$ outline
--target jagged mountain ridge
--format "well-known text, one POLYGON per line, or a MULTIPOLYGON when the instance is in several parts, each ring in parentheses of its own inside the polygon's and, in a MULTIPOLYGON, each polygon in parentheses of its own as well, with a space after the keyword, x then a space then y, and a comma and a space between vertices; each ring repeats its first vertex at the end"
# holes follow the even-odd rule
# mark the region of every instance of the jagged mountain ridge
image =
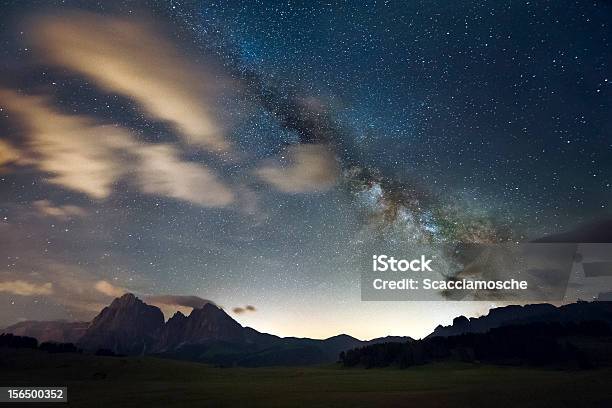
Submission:
POLYGON ((84 335, 78 342, 79 347, 88 350, 107 349, 116 353, 127 354, 144 354, 149 352, 157 339, 157 334, 164 325, 164 316, 159 308, 146 304, 132 294, 127 294, 115 299, 111 304, 103 309, 91 322, 84 335))
POLYGON ((487 315, 476 318, 469 318, 462 316, 454 318, 452 325, 446 326, 439 325, 428 337, 445 337, 471 333, 484 333, 492 329, 504 326, 522 324, 545 322, 552 323, 563 323, 593 320, 599 320, 612 323, 612 302, 578 302, 557 307, 547 304, 513 305, 491 309, 487 315))
POLYGON ((202 345, 210 345, 216 342, 222 342, 247 346, 256 349, 268 346, 279 341, 280 337, 258 332, 254 329, 242 326, 220 308, 210 303, 195 309, 187 316, 179 312, 175 313, 160 330, 157 336, 157 340, 152 350, 156 353, 173 353, 187 346, 202 345))
MULTIPOLYGON (((145 303, 132 294, 125 294, 103 309, 89 324, 77 344, 82 349, 92 352, 103 349, 119 354, 132 355, 155 355, 172 358, 192 360, 227 365, 261 366, 268 365, 298 365, 334 362, 341 351, 369 344, 376 343, 378 339, 362 341, 347 335, 339 335, 324 340, 288 337, 284 338, 260 332, 251 328, 242 326, 219 307, 209 303, 195 309, 187 316, 177 311, 166 323, 160 309, 145 303)), ((392 339, 408 341, 413 339, 400 337, 392 339)), ((388 341, 387 337, 379 341, 388 341)))
MULTIPOLYGON (((80 331, 85 333, 78 341, 78 346, 88 351, 107 349, 119 354, 136 355, 148 354, 171 358, 199 361, 223 365, 259 366, 282 365, 299 365, 334 362, 342 351, 383 343, 409 342, 413 340, 407 337, 387 337, 364 341, 342 334, 324 340, 292 337, 279 337, 242 326, 224 311, 213 304, 207 304, 195 309, 187 316, 178 312, 165 323, 161 309, 144 303, 131 293, 116 299, 88 324, 76 322, 24 322, 11 326, 2 332, 32 336, 46 341, 53 340, 59 341, 74 340, 80 331), (59 328, 73 328, 70 339, 59 328), (37 328, 39 336, 32 335, 36 332, 25 332, 29 329, 37 328)), ((496 328, 520 324, 545 323, 565 323, 597 320, 612 323, 612 302, 579 302, 558 307, 549 304, 515 305, 491 309, 488 315, 470 319, 463 316, 455 318, 451 326, 438 326, 428 338, 454 336, 469 333, 484 333, 496 328)))

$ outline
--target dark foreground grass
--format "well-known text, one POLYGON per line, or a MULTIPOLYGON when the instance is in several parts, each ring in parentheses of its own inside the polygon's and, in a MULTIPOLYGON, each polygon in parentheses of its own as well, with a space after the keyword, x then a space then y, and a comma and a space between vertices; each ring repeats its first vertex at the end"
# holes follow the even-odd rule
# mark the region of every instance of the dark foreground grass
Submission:
MULTIPOLYGON (((287 406, 312 407, 375 407, 382 406, 437 407, 461 406, 470 407, 612 407, 612 369, 570 371, 457 364, 439 364, 416 367, 404 370, 392 369, 345 369, 334 366, 298 368, 217 368, 195 363, 148 358, 97 357, 73 354, 50 354, 36 351, 0 350, 0 386, 34 385, 43 386, 68 386, 69 407, 283 407, 287 406)), ((51 404, 57 408, 66 404, 51 404)))

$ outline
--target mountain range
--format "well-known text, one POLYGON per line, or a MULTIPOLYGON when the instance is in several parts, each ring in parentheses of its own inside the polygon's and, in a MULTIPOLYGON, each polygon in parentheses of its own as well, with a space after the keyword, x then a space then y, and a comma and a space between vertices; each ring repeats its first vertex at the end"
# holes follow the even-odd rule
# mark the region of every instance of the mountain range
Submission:
POLYGON ((535 304, 523 306, 510 306, 492 309, 487 316, 471 319, 462 316, 455 318, 451 326, 440 326, 430 335, 423 339, 411 342, 375 344, 342 352, 338 360, 346 367, 362 366, 368 368, 393 366, 402 368, 435 362, 461 361, 476 364, 485 363, 501 365, 528 366, 542 366, 577 369, 612 366, 612 301, 579 302, 558 307, 547 304, 535 304))
POLYGON ((559 307, 549 304, 512 305, 491 309, 487 315, 475 318, 468 318, 464 316, 455 317, 451 326, 437 326, 433 332, 427 337, 445 337, 471 333, 484 333, 496 328, 513 325, 519 325, 544 322, 549 323, 566 323, 598 320, 612 324, 612 303, 600 301, 591 302, 579 301, 580 302, 563 305, 559 307))
POLYGON ((204 362, 224 366, 292 366, 337 362, 340 353, 359 348, 368 354, 368 348, 375 350, 396 347, 413 352, 425 346, 439 345, 430 341, 434 339, 497 333, 494 337, 508 329, 520 338, 520 329, 508 328, 538 324, 559 325, 566 331, 577 325, 590 324, 595 321, 612 327, 612 302, 579 302, 556 307, 549 304, 514 305, 491 309, 487 315, 478 318, 456 317, 451 326, 438 326, 425 340, 416 341, 408 337, 386 337, 365 341, 343 334, 325 339, 282 337, 260 332, 250 327, 244 327, 232 318, 221 308, 209 302, 193 309, 189 316, 177 311, 167 322, 159 308, 147 304, 131 293, 115 299, 90 322, 69 322, 63 321, 47 322, 31 321, 21 322, 7 328, 2 332, 22 336, 36 337, 40 342, 51 341, 64 343, 71 342, 87 352, 123 355, 152 355, 169 358, 204 362), (390 346, 379 347, 384 343, 390 346))
POLYGON ((354 348, 384 342, 405 342, 414 340, 409 337, 386 337, 365 341, 343 334, 322 340, 305 338, 281 337, 260 332, 249 327, 243 327, 222 309, 210 302, 194 310, 187 316, 178 311, 166 322, 160 309, 145 303, 132 294, 124 294, 106 307, 89 323, 70 323, 62 321, 50 322, 22 322, 7 328, 2 332, 25 336, 35 337, 41 341, 73 342, 86 351, 128 355, 151 355, 211 363, 225 366, 230 365, 248 366, 303 365, 335 362, 340 352, 354 348), (69 326, 74 328, 70 335, 66 333, 69 326))

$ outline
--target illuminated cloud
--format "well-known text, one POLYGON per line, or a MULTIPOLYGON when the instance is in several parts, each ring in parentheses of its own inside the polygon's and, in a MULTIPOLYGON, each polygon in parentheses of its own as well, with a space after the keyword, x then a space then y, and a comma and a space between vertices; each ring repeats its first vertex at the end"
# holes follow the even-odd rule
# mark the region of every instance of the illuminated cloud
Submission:
MULTIPOLYGON (((25 96, 9 90, 0 90, 0 104, 20 117, 27 132, 25 145, 33 164, 47 174, 47 181, 75 191, 81 192, 95 199, 103 199, 110 195, 115 182, 133 177, 135 183, 144 193, 172 198, 210 207, 224 207, 234 201, 234 195, 230 189, 220 182, 210 169, 200 164, 182 160, 179 150, 169 145, 157 145, 138 142, 127 129, 117 126, 99 126, 88 116, 78 115, 65 115, 54 110, 44 97, 25 96)), ((38 208, 58 214, 58 210, 47 209, 43 202, 38 208)))
POLYGON ((0 169, 1 171, 3 166, 19 161, 21 157, 19 150, 14 147, 8 142, 0 139, 0 169))
POLYGON ((21 280, 15 280, 13 281, 8 281, 0 282, 0 293, 3 292, 15 295, 25 296, 48 295, 53 294, 53 286, 50 282, 42 284, 38 284, 25 281, 21 280))
POLYGON ((94 287, 98 292, 110 297, 120 297, 128 291, 121 287, 112 284, 105 280, 101 280, 95 283, 94 287))
POLYGON ((238 314, 242 314, 248 312, 255 312, 256 310, 256 308, 255 307, 251 305, 248 305, 244 307, 235 307, 232 309, 233 313, 238 314))
POLYGON ((320 144, 299 144, 301 145, 290 146, 287 151, 286 156, 282 156, 281 159, 288 158, 290 164, 288 166, 276 164, 271 164, 262 167, 255 171, 259 177, 279 190, 288 193, 302 193, 322 191, 329 189, 335 184, 339 173, 339 165, 334 155, 326 145, 320 144))
POLYGON ((50 201, 45 199, 46 200, 38 200, 33 203, 34 208, 41 214, 47 216, 58 218, 63 220, 67 220, 76 217, 84 217, 87 213, 83 208, 73 205, 54 205, 50 201))
POLYGON ((19 115, 28 134, 28 140, 26 145, 35 161, 36 166, 42 171, 49 174, 45 180, 72 190, 79 191, 98 199, 107 197, 111 192, 113 182, 122 175, 124 168, 118 158, 121 152, 134 146, 134 142, 128 132, 120 127, 110 126, 99 126, 87 117, 74 115, 64 115, 51 108, 45 98, 34 96, 25 96, 9 90, 0 89, 0 104, 12 113, 19 115))
POLYGON ((231 190, 221 183, 213 173, 207 168, 192 162, 181 161, 176 149, 168 145, 152 145, 139 148, 136 152, 141 158, 141 163, 137 172, 137 181, 142 191, 147 193, 166 196, 191 202, 202 206, 215 207, 225 207, 234 201, 234 195, 231 190))
POLYGON ((200 308, 207 304, 216 304, 211 301, 197 296, 177 295, 153 295, 145 297, 145 301, 150 304, 156 304, 175 305, 182 306, 190 308, 200 308))
POLYGON ((153 305, 159 308, 167 319, 168 318, 178 311, 186 315, 188 315, 193 309, 200 308, 206 304, 216 304, 209 300, 201 298, 197 296, 175 295, 152 295, 144 298, 144 301, 148 304, 153 305))
POLYGON ((224 151, 229 147, 214 119, 214 114, 211 110, 211 102, 215 97, 214 84, 219 80, 184 58, 178 49, 147 23, 140 22, 82 12, 73 12, 61 16, 37 18, 33 21, 31 27, 31 39, 35 49, 39 50, 47 60, 85 75, 92 79, 101 87, 111 92, 120 93, 134 99, 153 117, 173 123, 186 142, 214 151, 224 151))
MULTIPOLYGON (((6 270, 0 272, 0 301, 11 295, 34 296, 44 296, 44 305, 56 313, 57 318, 66 318, 86 321, 92 318, 111 302, 109 298, 118 296, 129 290, 101 279, 99 275, 81 266, 31 254, 32 256, 24 257, 19 267, 6 270)), ((0 309, 0 322, 11 322, 14 318, 9 311, 0 309)), ((30 320, 35 316, 29 316, 30 320)))

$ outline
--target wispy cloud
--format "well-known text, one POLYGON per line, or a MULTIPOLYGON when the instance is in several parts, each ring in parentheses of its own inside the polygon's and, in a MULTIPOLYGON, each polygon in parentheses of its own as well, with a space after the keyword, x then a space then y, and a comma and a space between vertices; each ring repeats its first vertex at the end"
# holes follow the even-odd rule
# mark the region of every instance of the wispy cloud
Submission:
POLYGON ((50 201, 46 199, 42 200, 39 200, 32 202, 35 209, 39 214, 65 220, 78 217, 82 217, 86 215, 87 211, 82 208, 78 206, 72 205, 55 205, 50 201))
POLYGON ((286 153, 279 158, 289 163, 274 163, 266 165, 256 170, 256 175, 279 190, 288 193, 301 193, 323 191, 328 189, 334 185, 339 174, 339 165, 334 155, 326 145, 320 144, 302 144, 288 147, 286 153))
POLYGON ((0 104, 21 118, 25 129, 27 142, 24 146, 31 163, 47 174, 46 180, 65 188, 81 192, 95 199, 104 199, 112 193, 114 183, 120 180, 131 181, 144 193, 172 198, 210 207, 225 207, 234 201, 234 195, 231 189, 220 181, 211 169, 201 164, 181 159, 181 151, 171 145, 148 144, 140 142, 126 129, 119 126, 101 126, 88 116, 80 115, 66 115, 55 110, 46 98, 22 95, 13 91, 0 89, 0 104))
POLYGON ((233 313, 238 314, 243 314, 247 312, 254 312, 257 310, 254 306, 250 305, 248 305, 244 307, 235 307, 232 309, 233 313))
POLYGON ((12 163, 19 162, 21 158, 21 154, 18 149, 8 142, 0 139, 0 172, 3 167, 12 163))
POLYGON ((49 295, 53 293, 53 286, 51 282, 40 284, 25 281, 21 280, 15 280, 9 281, 0 282, 0 292, 3 292, 15 295, 24 296, 49 295))
POLYGON ((35 96, 25 96, 13 91, 0 89, 0 104, 21 119, 27 134, 27 141, 25 145, 36 166, 42 171, 49 174, 45 180, 72 190, 82 192, 94 198, 105 198, 111 193, 112 185, 124 172, 124 167, 119 159, 123 151, 134 147, 134 142, 128 131, 120 127, 98 125, 90 118, 80 115, 65 115, 53 109, 46 98, 35 96))
POLYGON ((101 281, 96 282, 94 286, 95 290, 104 295, 111 297, 120 297, 128 291, 126 289, 112 284, 110 282, 103 280, 99 280, 101 281))
MULTIPOLYGON (((0 272, 0 299, 10 295, 17 295, 27 297, 44 297, 44 304, 58 313, 57 318, 65 318, 81 320, 86 320, 90 319, 109 303, 109 299, 123 294, 127 289, 103 279, 97 273, 78 265, 49 259, 45 259, 34 256, 23 259, 19 267, 7 269, 0 272)), ((8 310, 0 310, 0 321, 7 322, 14 318, 8 310)), ((22 298, 21 302, 27 301, 22 298)))
POLYGON ((39 51, 48 61, 81 73, 92 79, 101 87, 109 91, 119 93, 134 99, 153 117, 173 123, 186 142, 214 151, 224 151, 230 147, 222 134, 220 126, 216 123, 211 105, 216 97, 215 85, 220 80, 199 66, 186 59, 180 51, 151 25, 141 21, 129 20, 83 12, 73 12, 57 16, 45 16, 33 20, 30 29, 30 37, 35 50, 39 51))
POLYGON ((217 179, 210 169, 195 163, 183 161, 179 158, 177 150, 170 145, 151 145, 140 148, 134 151, 142 159, 137 171, 137 181, 142 191, 146 193, 166 196, 191 202, 202 206, 215 207, 225 207, 234 201, 234 193, 217 179))
POLYGON ((161 309, 165 317, 168 318, 178 311, 186 315, 188 315, 193 309, 200 308, 208 303, 215 304, 214 302, 197 296, 179 295, 152 295, 144 297, 144 301, 161 309))

